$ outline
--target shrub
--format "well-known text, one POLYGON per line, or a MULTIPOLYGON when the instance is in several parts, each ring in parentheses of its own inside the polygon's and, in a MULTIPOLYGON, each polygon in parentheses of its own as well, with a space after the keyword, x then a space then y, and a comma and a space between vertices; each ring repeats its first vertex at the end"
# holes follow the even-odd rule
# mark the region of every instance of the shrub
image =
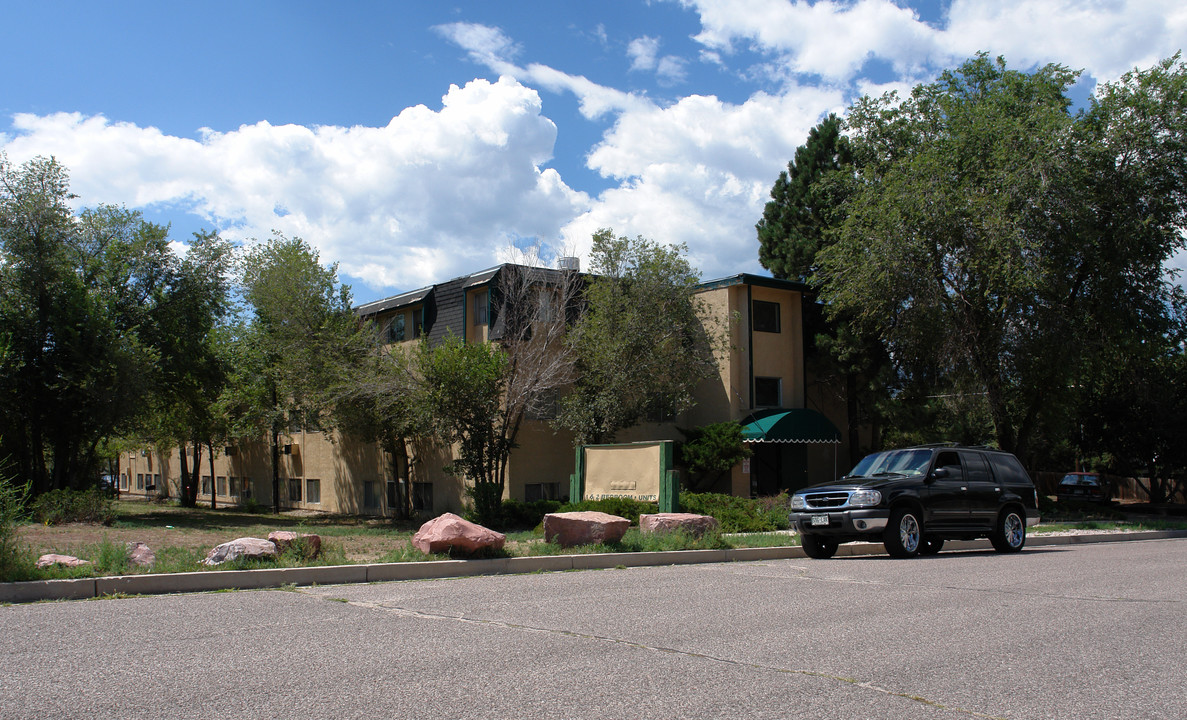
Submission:
POLYGON ((741 424, 732 421, 712 424, 681 431, 688 439, 681 446, 681 458, 688 470, 685 485, 690 490, 708 489, 740 462, 753 454, 743 441, 741 424))
POLYGON ((497 527, 501 522, 501 501, 503 488, 493 483, 478 483, 466 488, 466 493, 473 503, 471 507, 464 516, 471 521, 489 528, 497 527))
POLYGON ((241 501, 239 508, 240 510, 249 514, 262 514, 267 510, 264 506, 258 502, 255 498, 249 497, 241 501))
POLYGON ((529 530, 541 525, 544 515, 557 511, 562 504, 556 501, 541 500, 528 503, 509 499, 500 503, 498 513, 492 516, 483 518, 473 509, 469 510, 465 515, 466 519, 489 528, 501 531, 508 530, 529 530))
POLYGON ((731 533, 748 532, 769 532, 775 530, 786 529, 790 527, 788 496, 784 493, 768 498, 753 499, 713 493, 687 493, 680 496, 681 511, 712 516, 717 519, 723 532, 731 533))
POLYGON ((556 512, 598 511, 625 518, 635 525, 639 523, 639 514, 653 514, 658 512, 658 504, 653 502, 643 502, 628 498, 606 498, 598 500, 589 500, 562 505, 556 512))
POLYGON ((114 501, 97 488, 92 488, 84 491, 77 491, 66 489, 53 490, 36 497, 30 505, 31 515, 36 522, 48 525, 53 525, 71 522, 101 523, 110 526, 116 515, 114 501))

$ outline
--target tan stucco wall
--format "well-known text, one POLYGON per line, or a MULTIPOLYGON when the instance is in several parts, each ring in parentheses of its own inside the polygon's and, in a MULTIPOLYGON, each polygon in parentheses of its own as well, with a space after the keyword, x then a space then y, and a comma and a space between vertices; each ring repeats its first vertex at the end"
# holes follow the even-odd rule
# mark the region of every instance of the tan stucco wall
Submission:
POLYGON ((780 333, 754 332, 752 336, 753 348, 753 371, 755 377, 779 377, 782 381, 782 407, 802 408, 804 404, 802 329, 802 320, 799 293, 755 286, 752 290, 752 300, 776 303, 780 308, 780 333))

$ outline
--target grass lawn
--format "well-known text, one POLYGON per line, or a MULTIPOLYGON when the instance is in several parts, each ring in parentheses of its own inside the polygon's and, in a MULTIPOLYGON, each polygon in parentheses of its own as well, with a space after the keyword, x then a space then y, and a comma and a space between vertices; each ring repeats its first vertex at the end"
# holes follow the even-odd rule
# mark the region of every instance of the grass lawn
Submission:
MULTIPOLYGON (((209 550, 218 544, 242 537, 266 538, 271 531, 280 530, 318 534, 322 539, 323 555, 313 562, 283 555, 275 561, 227 563, 217 569, 419 561, 449 559, 447 555, 425 555, 410 544, 419 523, 393 524, 392 520, 350 516, 327 516, 293 512, 252 514, 233 508, 214 510, 135 501, 116 501, 117 518, 110 526, 76 523, 49 526, 26 523, 18 528, 17 541, 29 567, 17 579, 43 579, 151 572, 181 572, 211 569, 199 564, 209 550), (151 570, 128 567, 124 551, 128 542, 144 542, 156 553, 157 565, 151 570), (91 561, 94 565, 74 569, 57 567, 37 571, 31 567, 36 558, 47 553, 70 555, 91 561)), ((566 548, 545 542, 540 531, 508 532, 505 549, 497 556, 529 556, 605 552, 625 552, 797 545, 795 536, 776 533, 694 539, 681 534, 662 536, 644 535, 633 527, 619 544, 566 548)))

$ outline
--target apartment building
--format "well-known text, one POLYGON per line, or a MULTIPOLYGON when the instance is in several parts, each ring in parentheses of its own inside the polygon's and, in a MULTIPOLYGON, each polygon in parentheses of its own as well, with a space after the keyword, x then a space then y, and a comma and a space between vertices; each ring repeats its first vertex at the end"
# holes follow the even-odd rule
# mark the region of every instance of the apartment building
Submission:
MULTIPOLYGON (((697 387, 695 406, 679 417, 656 419, 618 433, 617 442, 683 438, 678 429, 731 420, 740 422, 754 456, 734 469, 714 490, 741 496, 768 495, 836 477, 842 438, 827 416, 836 417, 838 408, 824 406, 818 397, 810 402, 805 372, 802 312, 805 288, 798 283, 745 273, 704 283, 697 290, 708 320, 728 328, 728 345, 716 353, 719 374, 697 387)), ((451 459, 448 449, 429 442, 411 443, 406 457, 392 459, 377 445, 313 427, 288 427, 280 463, 281 507, 338 513, 392 515, 402 494, 410 489, 414 508, 426 514, 463 510, 466 500, 464 482, 444 471, 451 459)), ((425 335, 431 344, 452 335, 468 342, 502 342, 508 305, 500 281, 509 273, 530 273, 539 287, 555 287, 566 271, 503 265, 356 307, 359 318, 375 324, 389 344, 410 343, 425 335)), ((568 479, 574 468, 574 445, 571 433, 553 428, 548 407, 525 420, 508 464, 506 496, 521 500, 558 499, 568 494, 568 479)), ((234 505, 251 499, 269 507, 273 503, 270 447, 264 440, 216 449, 215 458, 203 457, 199 500, 234 505)), ((133 495, 178 495, 180 473, 177 450, 148 449, 121 458, 120 490, 133 495)), ((539 318, 567 311, 555 305, 551 292, 535 292, 520 299, 539 318)))

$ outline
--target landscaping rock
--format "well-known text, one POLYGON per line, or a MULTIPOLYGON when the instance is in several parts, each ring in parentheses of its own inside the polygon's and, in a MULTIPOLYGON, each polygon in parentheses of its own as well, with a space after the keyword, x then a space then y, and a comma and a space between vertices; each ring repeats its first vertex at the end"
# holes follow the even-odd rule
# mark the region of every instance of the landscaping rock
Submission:
POLYGON ((37 561, 35 566, 39 569, 43 569, 56 564, 66 567, 75 567, 87 565, 91 565, 91 561, 82 560, 73 556, 54 554, 44 554, 37 561))
POLYGON ((644 533, 663 533, 677 531, 683 531, 694 537, 700 537, 707 533, 718 529, 719 525, 717 519, 711 516, 687 513, 661 513, 657 514, 640 514, 640 530, 644 533))
POLYGON ((141 567, 149 567, 155 564, 155 555, 148 545, 142 542, 127 542, 128 561, 130 565, 141 567))
POLYGON ((452 513, 446 513, 423 524, 411 541, 414 546, 426 554, 447 552, 454 548, 469 553, 485 549, 499 550, 503 548, 505 541, 505 535, 468 521, 452 513))
POLYGON ((320 556, 322 543, 320 537, 315 534, 307 534, 288 531, 271 531, 268 536, 268 540, 276 544, 278 552, 285 553, 290 547, 295 545, 299 550, 301 559, 313 559, 320 556))
POLYGON ((630 525, 630 521, 621 517, 594 511, 551 513, 544 516, 543 524, 546 542, 556 542, 564 547, 610 542, 616 542, 622 539, 630 525))
POLYGON ((274 557, 277 553, 277 547, 275 543, 265 539, 245 537, 221 544, 210 551, 203 563, 207 565, 218 565, 242 557, 251 559, 258 558, 274 557))

